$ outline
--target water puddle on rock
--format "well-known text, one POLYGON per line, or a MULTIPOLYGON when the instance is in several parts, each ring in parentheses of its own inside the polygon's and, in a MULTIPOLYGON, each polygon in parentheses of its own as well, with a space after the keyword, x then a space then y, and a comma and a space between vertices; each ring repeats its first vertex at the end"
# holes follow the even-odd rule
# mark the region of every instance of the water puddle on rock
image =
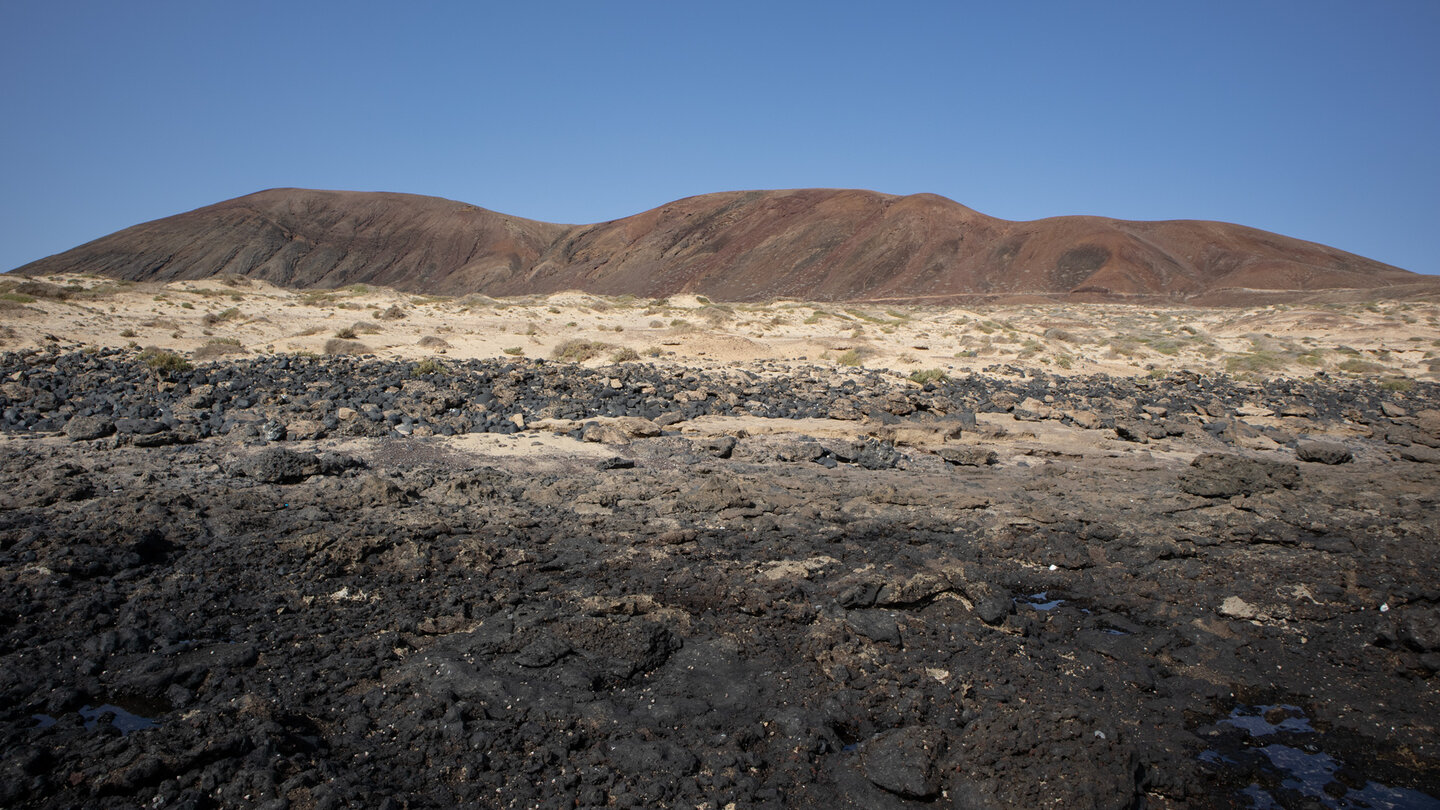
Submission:
POLYGON ((158 727, 159 723, 153 719, 139 715, 113 704, 107 703, 96 707, 84 706, 79 710, 81 715, 85 720, 85 727, 92 730, 99 722, 102 715, 113 714, 112 724, 125 736, 135 731, 158 727))
POLYGON ((1289 704, 1240 705, 1201 734, 1209 734, 1213 745, 1199 756, 1200 761, 1217 769, 1247 771, 1255 780, 1237 795, 1252 810, 1268 810, 1296 806, 1296 802, 1338 810, 1440 810, 1440 799, 1413 789, 1394 787, 1363 777, 1336 756, 1321 750, 1324 739, 1301 707, 1289 704))
POLYGON ((1047 590, 1026 596, 1026 604, 1039 611, 1049 611, 1053 610, 1066 602, 1066 599, 1049 599, 1047 590))
MULTIPOLYGON (((94 729, 100 722, 103 715, 111 714, 111 724, 124 735, 146 729, 158 727, 160 723, 151 717, 147 717, 113 703, 105 703, 98 706, 84 705, 77 711, 83 719, 85 729, 94 729)), ((56 717, 46 714, 32 714, 32 718, 36 723, 35 729, 43 729, 56 725, 58 721, 56 717)), ((142 707, 131 707, 145 712, 142 707)))

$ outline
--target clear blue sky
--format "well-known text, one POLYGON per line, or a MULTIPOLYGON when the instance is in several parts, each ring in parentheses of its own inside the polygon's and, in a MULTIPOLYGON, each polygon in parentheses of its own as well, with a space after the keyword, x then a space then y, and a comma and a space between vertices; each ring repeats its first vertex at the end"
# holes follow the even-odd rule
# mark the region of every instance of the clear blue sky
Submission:
POLYGON ((1203 2, 748 2, 277 2, 4 0, 0 19, 0 270, 15 267, 133 224, 276 186, 402 191, 455 198, 501 212, 555 222, 594 222, 626 216, 688 195, 743 188, 854 187, 893 193, 936 192, 999 218, 1022 219, 1081 213, 1132 219, 1215 218, 1318 241, 1420 272, 1440 273, 1440 1, 1210 0, 1203 2))

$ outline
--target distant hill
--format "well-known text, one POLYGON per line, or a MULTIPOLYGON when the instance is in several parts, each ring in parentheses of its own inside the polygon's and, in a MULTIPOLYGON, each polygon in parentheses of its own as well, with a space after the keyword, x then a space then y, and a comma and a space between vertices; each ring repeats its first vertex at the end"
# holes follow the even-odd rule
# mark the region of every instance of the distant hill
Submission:
POLYGON ((423 293, 517 295, 575 289, 602 294, 658 297, 690 292, 732 302, 790 297, 811 300, 936 300, 1033 294, 1100 300, 1156 297, 1177 300, 1229 297, 1248 291, 1367 289, 1420 285, 1428 288, 1432 279, 1339 250, 1238 225, 1203 221, 1139 222, 1080 216, 1017 222, 996 219, 934 194, 895 196, 857 190, 738 191, 689 197, 624 219, 573 227, 518 218, 454 201, 408 194, 273 189, 135 226, 17 269, 19 273, 92 272, 135 281, 165 281, 235 274, 300 288, 372 284, 423 293))

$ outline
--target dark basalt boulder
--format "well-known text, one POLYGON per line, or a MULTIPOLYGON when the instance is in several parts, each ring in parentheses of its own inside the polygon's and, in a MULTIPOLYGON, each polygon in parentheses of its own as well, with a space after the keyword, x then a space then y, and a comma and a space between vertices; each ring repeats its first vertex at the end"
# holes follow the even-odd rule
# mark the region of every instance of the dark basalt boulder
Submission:
POLYGON ((1315 441, 1306 441, 1296 444, 1296 455, 1302 461, 1334 465, 1342 464, 1352 461, 1353 455, 1349 449, 1343 445, 1335 442, 1315 441))
POLYGON ((1246 458, 1224 454, 1207 453, 1199 456, 1192 462, 1191 469, 1181 473, 1178 487, 1188 494, 1209 498, 1227 498, 1239 495, 1249 495, 1284 488, 1295 488, 1301 480, 1297 465, 1246 458))

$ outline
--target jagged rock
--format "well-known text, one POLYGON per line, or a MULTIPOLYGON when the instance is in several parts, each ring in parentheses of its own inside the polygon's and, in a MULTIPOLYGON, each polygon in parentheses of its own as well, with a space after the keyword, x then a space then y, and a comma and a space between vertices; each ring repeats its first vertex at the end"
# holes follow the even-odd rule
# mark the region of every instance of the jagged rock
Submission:
POLYGON ((940 781, 937 763, 945 748, 944 732, 931 727, 898 728, 878 735, 866 743, 862 759, 864 775, 874 784, 892 793, 911 799, 927 799, 939 793, 940 781))

